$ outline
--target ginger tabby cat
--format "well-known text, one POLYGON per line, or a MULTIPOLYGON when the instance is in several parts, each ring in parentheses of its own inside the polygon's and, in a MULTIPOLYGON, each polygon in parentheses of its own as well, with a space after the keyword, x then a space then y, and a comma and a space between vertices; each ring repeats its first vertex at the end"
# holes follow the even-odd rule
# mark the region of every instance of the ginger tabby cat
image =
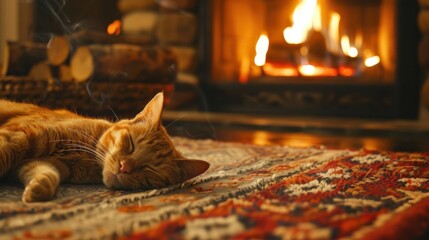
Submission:
POLYGON ((113 123, 105 120, 83 117, 66 110, 51 110, 33 105, 0 100, 0 180, 5 179, 18 180, 26 186, 22 197, 23 202, 32 202, 45 201, 53 199, 60 182, 77 184, 104 183, 108 188, 119 189, 143 189, 160 188, 180 183, 203 173, 208 169, 209 165, 206 161, 185 159, 175 148, 161 124, 161 116, 164 98, 163 93, 159 93, 151 100, 143 110, 132 119, 123 120, 113 123))

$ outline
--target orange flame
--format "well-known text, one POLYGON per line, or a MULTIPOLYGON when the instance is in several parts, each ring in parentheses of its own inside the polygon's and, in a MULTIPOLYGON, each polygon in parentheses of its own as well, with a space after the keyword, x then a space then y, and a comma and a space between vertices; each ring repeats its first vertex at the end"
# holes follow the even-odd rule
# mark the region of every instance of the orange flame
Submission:
POLYGON ((380 62, 380 57, 378 56, 371 56, 373 57, 368 57, 367 60, 366 58, 364 63, 366 67, 372 67, 378 65, 380 62))
POLYGON ((341 39, 341 45, 344 55, 349 56, 353 58, 356 58, 359 54, 358 49, 356 47, 352 46, 350 42, 349 37, 345 35, 341 39))
POLYGON ((107 33, 110 35, 119 35, 121 31, 121 26, 122 24, 120 20, 116 20, 114 21, 110 24, 108 25, 107 29, 107 33))
POLYGON ((269 47, 269 39, 267 35, 265 34, 261 34, 258 40, 255 48, 256 52, 256 54, 254 60, 255 65, 259 66, 263 66, 265 63, 266 59, 266 55, 268 51, 269 47))
POLYGON ((292 18, 293 22, 293 26, 285 28, 283 32, 283 36, 287 43, 292 44, 299 44, 305 41, 307 37, 308 32, 313 26, 316 22, 316 28, 320 28, 319 19, 314 19, 320 17, 320 10, 317 5, 317 0, 303 0, 295 9, 292 18))

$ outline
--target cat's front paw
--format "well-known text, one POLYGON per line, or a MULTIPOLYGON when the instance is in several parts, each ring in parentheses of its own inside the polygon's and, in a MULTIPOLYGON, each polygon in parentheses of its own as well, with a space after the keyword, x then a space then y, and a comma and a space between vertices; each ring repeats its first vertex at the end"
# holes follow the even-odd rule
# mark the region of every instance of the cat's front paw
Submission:
POLYGON ((56 179, 56 176, 50 176, 47 174, 42 174, 31 180, 26 186, 22 197, 22 201, 26 203, 37 202, 47 201, 53 199, 55 195, 58 185, 58 179, 56 179))

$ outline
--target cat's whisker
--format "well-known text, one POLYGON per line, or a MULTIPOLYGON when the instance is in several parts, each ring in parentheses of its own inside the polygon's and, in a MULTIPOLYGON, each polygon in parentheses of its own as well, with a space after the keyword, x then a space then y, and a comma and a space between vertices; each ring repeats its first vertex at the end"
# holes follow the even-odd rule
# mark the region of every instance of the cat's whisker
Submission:
MULTIPOLYGON (((89 143, 80 141, 79 140, 63 139, 61 140, 53 140, 49 142, 61 142, 66 144, 64 145, 69 144, 78 144, 80 146, 84 146, 90 148, 92 151, 94 147, 94 146, 89 143)), ((104 149, 101 150, 105 151, 104 149)), ((96 151, 95 149, 94 151, 96 151)))
POLYGON ((162 177, 162 175, 157 171, 151 167, 146 167, 146 170, 150 171, 159 176, 160 177, 162 177))
MULTIPOLYGON (((84 160, 82 159, 84 161, 93 162, 99 164, 101 166, 103 166, 103 161, 96 157, 94 158, 88 158, 84 160)), ((78 151, 82 152, 86 152, 86 151, 79 149, 71 149, 70 152, 74 152, 78 151)), ((88 153, 90 154, 89 151, 88 153)))
POLYGON ((88 153, 90 153, 96 157, 100 159, 102 159, 102 156, 97 152, 90 148, 87 148, 83 146, 77 145, 71 145, 73 144, 67 146, 72 147, 72 148, 65 149, 64 151, 70 150, 71 149, 75 150, 84 151, 88 153))
POLYGON ((99 147, 102 152, 103 150, 103 154, 109 153, 110 154, 111 154, 109 150, 110 149, 108 149, 104 146, 101 144, 100 144, 99 140, 94 137, 94 136, 83 133, 77 130, 71 129, 71 131, 76 132, 74 133, 80 134, 80 135, 90 139, 93 140, 94 144, 94 146, 99 147))
POLYGON ((180 116, 175 120, 163 128, 168 129, 168 127, 169 127, 179 121, 183 119, 186 115, 184 114, 180 116))
MULTIPOLYGON (((76 150, 89 153, 95 157, 97 161, 98 162, 102 163, 103 161, 103 157, 100 153, 93 149, 92 148, 77 144, 72 144, 72 143, 70 144, 65 144, 65 146, 74 147, 73 151, 74 150, 76 150)), ((65 149, 68 150, 70 149, 65 149)))
POLYGON ((83 145, 71 143, 67 144, 65 144, 65 146, 74 147, 75 147, 79 149, 82 149, 90 151, 95 154, 98 154, 95 150, 89 147, 83 145))
POLYGON ((79 134, 84 137, 87 138, 91 139, 94 143, 96 146, 99 142, 100 141, 93 136, 88 134, 86 134, 81 132, 77 130, 72 129, 70 130, 78 134, 79 134))
POLYGON ((118 116, 114 110, 108 105, 107 106, 114 115, 117 121, 119 121, 120 120, 118 116))
POLYGON ((91 139, 96 145, 99 142, 98 139, 97 139, 93 136, 89 134, 81 133, 83 132, 73 129, 69 129, 72 131, 78 134, 79 134, 84 137, 87 138, 91 139))
POLYGON ((80 146, 85 146, 89 148, 93 148, 93 146, 91 144, 84 142, 76 140, 67 139, 64 139, 60 140, 51 140, 50 142, 52 143, 59 142, 63 144, 65 146, 69 144, 78 144, 80 146))

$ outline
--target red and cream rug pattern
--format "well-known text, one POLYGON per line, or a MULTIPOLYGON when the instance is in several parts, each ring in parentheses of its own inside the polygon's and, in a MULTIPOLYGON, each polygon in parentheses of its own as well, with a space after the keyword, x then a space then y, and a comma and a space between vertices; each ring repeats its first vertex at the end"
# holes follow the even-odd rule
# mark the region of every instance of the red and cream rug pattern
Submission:
POLYGON ((262 146, 219 142, 208 140, 194 140, 174 138, 175 144, 186 157, 209 161, 211 165, 206 173, 183 184, 162 189, 138 192, 114 191, 106 189, 102 186, 91 186, 68 185, 62 186, 57 195, 57 199, 51 202, 25 205, 20 201, 22 190, 19 186, 0 184, 0 239, 95 239, 106 238, 135 239, 253 239, 405 239, 427 237, 429 232, 429 153, 380 152, 361 150, 331 150, 322 148, 294 148, 286 146, 262 146))

